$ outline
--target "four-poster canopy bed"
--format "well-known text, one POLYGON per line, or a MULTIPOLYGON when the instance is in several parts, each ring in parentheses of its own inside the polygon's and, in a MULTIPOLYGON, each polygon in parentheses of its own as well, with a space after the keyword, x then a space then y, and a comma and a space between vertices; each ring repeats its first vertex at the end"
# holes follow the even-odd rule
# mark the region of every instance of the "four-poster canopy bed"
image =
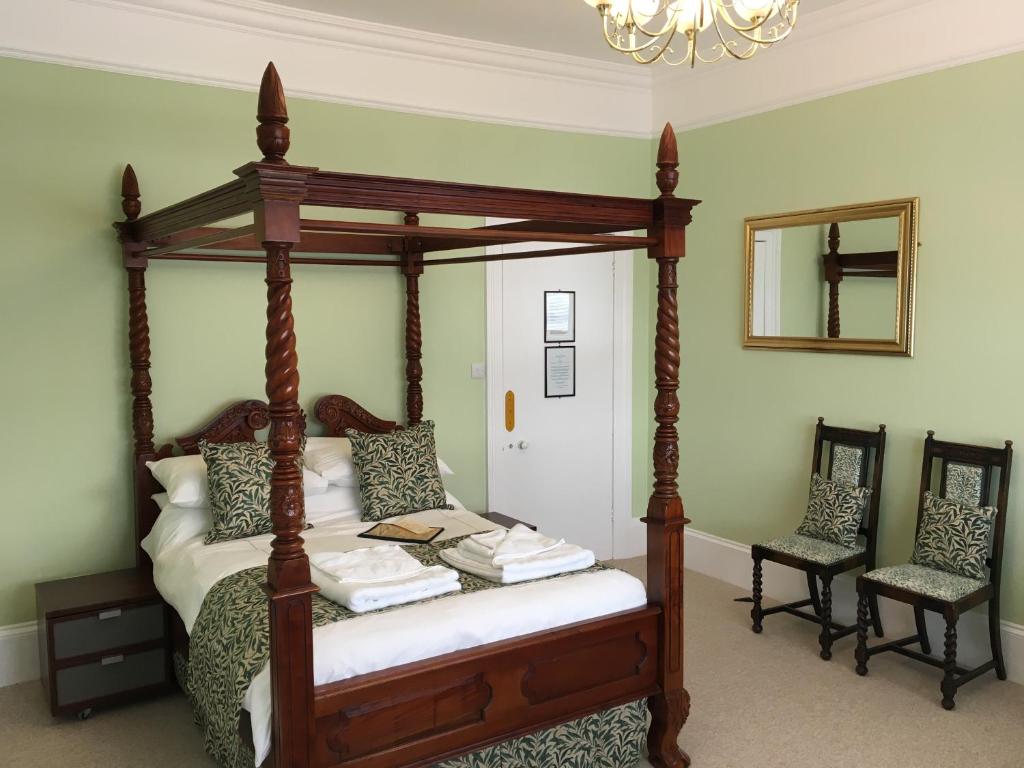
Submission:
MULTIPOLYGON (((145 277, 151 259, 266 263, 268 292, 266 364, 268 405, 255 401, 238 402, 197 433, 177 441, 185 452, 195 452, 200 438, 218 443, 252 439, 255 431, 269 425, 269 447, 274 460, 270 498, 274 537, 267 572, 272 700, 272 764, 278 768, 343 765, 422 766, 647 696, 652 720, 648 736, 649 759, 660 768, 685 766, 690 762, 676 742, 690 706, 683 679, 683 535, 686 519, 677 486, 677 441, 679 345, 676 270, 695 201, 673 197, 678 180, 676 139, 666 125, 658 148, 656 178, 660 196, 652 200, 513 189, 331 172, 288 164, 288 119, 282 85, 272 64, 266 68, 259 94, 257 142, 264 159, 238 168, 236 180, 142 217, 138 184, 131 166, 125 169, 122 192, 125 220, 117 223, 128 279, 137 541, 152 529, 158 510, 149 497, 158 487, 145 463, 170 453, 155 447, 145 277), (423 415, 419 281, 425 269, 448 264, 613 251, 643 247, 658 264, 658 301, 655 343, 654 485, 645 520, 648 533, 648 606, 318 686, 314 686, 310 567, 300 534, 304 523, 302 475, 296 464, 305 425, 298 398, 299 375, 292 311, 291 264, 391 266, 405 275, 406 423, 419 424, 423 415), (371 209, 405 214, 403 225, 302 218, 301 206, 371 209), (522 222, 465 229, 419 226, 419 213, 509 217, 522 222), (566 243, 556 249, 504 255, 432 256, 447 251, 506 242, 566 243), (252 212, 252 224, 227 229, 210 226, 252 212), (346 254, 335 258, 294 256, 301 252, 346 254), (610 234, 629 230, 646 230, 644 237, 610 234)), ((318 402, 315 413, 333 435, 350 428, 372 432, 393 431, 397 423, 376 418, 345 397, 331 396, 318 402)), ((139 569, 153 568, 140 549, 139 569)))

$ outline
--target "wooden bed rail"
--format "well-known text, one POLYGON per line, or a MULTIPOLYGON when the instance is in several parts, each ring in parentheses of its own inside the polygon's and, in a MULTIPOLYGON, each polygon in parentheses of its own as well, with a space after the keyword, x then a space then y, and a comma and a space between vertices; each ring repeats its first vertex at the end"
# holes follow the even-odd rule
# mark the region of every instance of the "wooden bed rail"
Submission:
MULTIPOLYGON (((697 201, 673 196, 679 179, 676 138, 669 124, 661 136, 656 160, 659 197, 653 200, 574 194, 326 172, 287 163, 290 138, 284 92, 274 65, 269 63, 259 89, 257 144, 264 157, 235 171, 239 179, 147 216, 140 216, 138 183, 131 165, 125 169, 122 188, 123 221, 116 223, 128 277, 132 413, 137 535, 153 523, 152 480, 144 462, 155 457, 145 274, 150 259, 265 263, 267 288, 266 387, 273 465, 270 500, 273 535, 267 580, 272 708, 272 765, 279 768, 343 765, 393 767, 422 765, 641 696, 647 696, 652 720, 648 736, 648 757, 655 768, 684 768, 690 761, 677 742, 690 708, 683 673, 683 547, 686 519, 678 488, 679 338, 677 263, 685 254, 685 230, 697 201), (419 282, 426 266, 607 251, 645 247, 657 266, 657 315, 654 345, 655 399, 654 484, 647 510, 648 608, 623 619, 594 620, 571 637, 556 629, 449 660, 430 660, 438 669, 400 669, 393 682, 383 673, 314 690, 312 654, 312 582, 301 535, 304 524, 302 476, 297 464, 304 425, 299 405, 299 377, 291 293, 291 264, 351 264, 398 267, 405 277, 406 416, 411 425, 423 419, 422 358, 419 282), (418 732, 389 741, 379 722, 430 730, 430 720, 448 704, 483 706, 484 685, 502 691, 503 708, 476 724, 460 723, 446 732, 418 732), (303 204, 403 212, 403 225, 301 219, 303 204), (424 259, 425 252, 530 241, 564 243, 566 247, 519 253, 424 259), (418 226, 421 213, 519 218, 529 222, 465 229, 418 226), (376 255, 394 254, 389 260, 293 257, 293 252, 351 247, 376 255), (376 686, 383 719, 375 724, 360 693, 369 680, 376 686), (250 211, 253 224, 230 230, 208 226, 250 211), (202 248, 229 250, 261 249, 264 255, 181 253, 202 248), (633 653, 635 674, 603 678, 633 653), (608 234, 641 229, 647 236, 608 234), (525 673, 518 688, 507 681, 525 673)), ((344 400, 321 403, 326 416, 333 407, 352 409, 344 400)), ((360 412, 345 412, 339 423, 362 419, 360 412)))

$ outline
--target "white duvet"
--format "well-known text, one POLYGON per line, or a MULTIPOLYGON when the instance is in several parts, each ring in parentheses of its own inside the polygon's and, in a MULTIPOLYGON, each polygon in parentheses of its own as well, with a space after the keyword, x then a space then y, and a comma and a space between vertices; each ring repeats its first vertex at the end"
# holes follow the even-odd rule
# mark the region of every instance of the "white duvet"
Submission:
MULTIPOLYGON (((606 570, 546 581, 525 583, 468 594, 461 593, 388 611, 361 616, 314 629, 314 684, 319 685, 419 660, 645 605, 646 595, 642 582, 620 571, 606 570)), ((267 563, 272 536, 267 535, 205 546, 200 535, 156 553, 153 580, 166 601, 175 608, 190 633, 207 592, 221 579, 238 571, 267 563)), ((271 732, 271 703, 269 667, 265 667, 254 680, 244 698, 243 707, 250 712, 257 766, 269 755, 271 732)), ((333 524, 321 522, 303 534, 308 553, 347 551, 373 544, 356 536, 374 523, 346 521, 333 524)), ((428 525, 444 526, 440 540, 493 529, 497 526, 464 509, 423 511, 413 517, 428 525)))

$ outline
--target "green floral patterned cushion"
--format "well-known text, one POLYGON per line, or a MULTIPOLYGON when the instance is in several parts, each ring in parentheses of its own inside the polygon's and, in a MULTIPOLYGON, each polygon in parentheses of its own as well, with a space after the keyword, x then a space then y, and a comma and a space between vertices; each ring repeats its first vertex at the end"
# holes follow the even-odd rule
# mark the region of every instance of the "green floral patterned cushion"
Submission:
POLYGON ((812 474, 807 512, 796 533, 804 536, 834 543, 844 547, 850 548, 856 545, 858 533, 871 491, 867 488, 859 487, 847 487, 833 481, 825 480, 817 473, 812 474))
POLYGON ((985 579, 985 565, 997 510, 995 507, 976 507, 937 497, 926 490, 921 521, 911 562, 971 579, 985 579))
POLYGON ((409 428, 385 434, 370 434, 352 430, 345 432, 351 441, 353 462, 358 473, 363 520, 375 521, 416 511, 446 507, 446 496, 439 472, 432 421, 424 421, 409 428))
POLYGON ((832 448, 831 480, 842 485, 855 487, 859 485, 865 452, 863 447, 835 443, 832 448))
POLYGON ((972 579, 912 563, 886 567, 869 572, 864 575, 865 579, 900 588, 932 598, 954 602, 972 594, 986 585, 986 581, 972 579))
MULTIPOLYGON (((213 524, 204 541, 208 544, 273 532, 270 511, 270 483, 274 460, 265 442, 212 443, 200 441, 200 450, 207 465, 210 502, 213 524)), ((300 457, 297 461, 301 470, 302 465, 300 457)))
POLYGON ((794 534, 773 539, 760 545, 765 548, 804 559, 822 565, 831 565, 854 555, 860 554, 865 551, 865 546, 859 542, 852 547, 846 547, 830 542, 801 535, 794 534))

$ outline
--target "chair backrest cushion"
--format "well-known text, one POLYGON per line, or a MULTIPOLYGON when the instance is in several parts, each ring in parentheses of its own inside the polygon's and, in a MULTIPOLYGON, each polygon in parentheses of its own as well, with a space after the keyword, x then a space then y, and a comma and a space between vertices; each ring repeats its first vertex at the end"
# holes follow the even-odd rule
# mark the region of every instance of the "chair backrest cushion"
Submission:
POLYGON ((841 485, 857 487, 862 485, 863 471, 867 451, 864 447, 838 443, 834 443, 832 447, 831 470, 831 480, 841 485))
POLYGON ((927 490, 924 495, 923 508, 911 563, 974 579, 984 579, 986 561, 991 543, 993 527, 997 513, 996 507, 979 507, 936 496, 927 490))
POLYGON ((945 466, 944 489, 943 498, 963 504, 975 507, 981 506, 984 496, 984 484, 987 478, 984 466, 949 461, 945 466))
POLYGON ((853 487, 833 481, 823 479, 817 472, 811 476, 807 513, 795 533, 848 547, 855 547, 859 529, 871 495, 871 489, 863 487, 853 487))

